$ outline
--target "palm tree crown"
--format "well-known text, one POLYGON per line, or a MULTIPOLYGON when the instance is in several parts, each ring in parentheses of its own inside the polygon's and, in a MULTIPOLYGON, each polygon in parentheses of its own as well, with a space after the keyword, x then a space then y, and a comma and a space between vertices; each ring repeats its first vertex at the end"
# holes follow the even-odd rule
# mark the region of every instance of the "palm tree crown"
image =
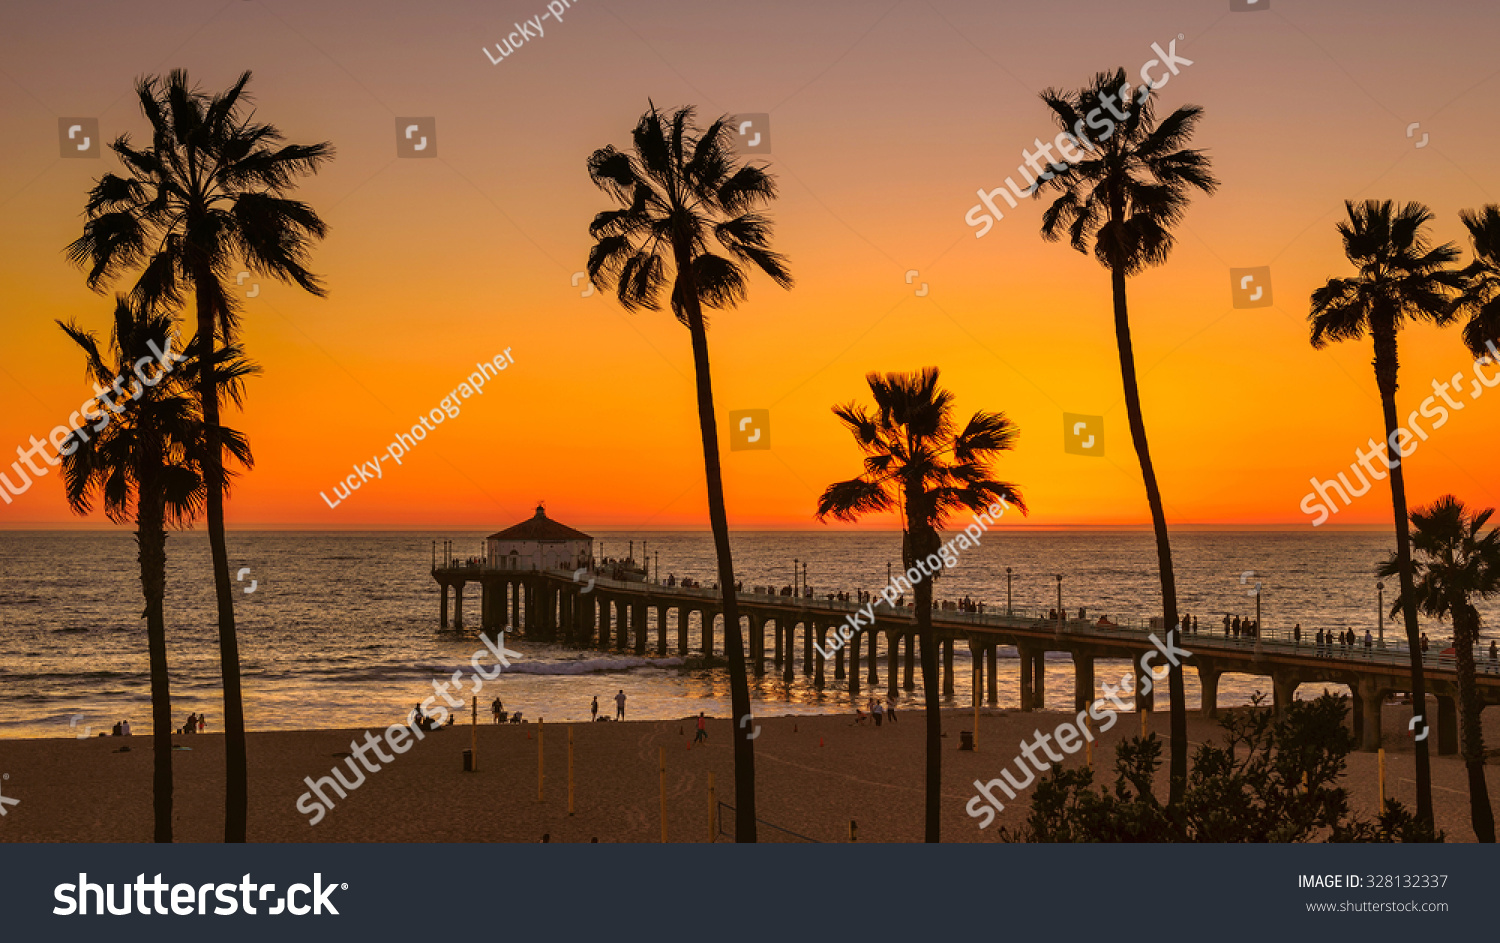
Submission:
POLYGON ((1455 293, 1466 285, 1464 273, 1448 267, 1459 258, 1459 249, 1450 242, 1433 248, 1424 230, 1434 217, 1428 207, 1416 202, 1397 205, 1388 200, 1357 203, 1345 201, 1347 219, 1338 225, 1347 257, 1358 269, 1357 276, 1331 279, 1311 295, 1311 345, 1320 350, 1332 342, 1360 339, 1386 324, 1398 330, 1408 317, 1427 320, 1441 326, 1451 323, 1455 316, 1455 293))
POLYGON ((1043 215, 1042 236, 1052 242, 1067 236, 1074 249, 1087 253, 1091 242, 1099 263, 1131 276, 1165 261, 1174 243, 1172 228, 1182 219, 1194 189, 1212 195, 1219 183, 1209 170, 1210 160, 1201 150, 1182 148, 1191 137, 1203 112, 1198 106, 1185 105, 1157 124, 1153 97, 1148 94, 1132 94, 1123 69, 1097 74, 1089 85, 1070 93, 1048 88, 1041 97, 1083 158, 1071 164, 1052 164, 1036 185, 1035 196, 1048 189, 1062 192, 1043 215), (1091 138, 1084 135, 1085 120, 1096 116, 1112 123, 1114 131, 1091 138), (1109 116, 1125 116, 1116 123, 1109 116))
POLYGON ((1459 215, 1469 231, 1475 259, 1463 272, 1469 280, 1462 301, 1462 309, 1470 316, 1463 329, 1463 342, 1474 356, 1496 358, 1495 348, 1500 346, 1500 206, 1489 204, 1480 211, 1462 210, 1459 215))
MULTIPOLYGON (((953 415, 953 393, 939 387, 939 369, 930 367, 911 374, 869 374, 866 378, 876 402, 873 411, 853 402, 833 409, 865 454, 865 470, 859 477, 830 485, 819 500, 817 516, 851 522, 868 513, 897 510, 909 535, 924 540, 941 529, 953 513, 982 510, 1002 499, 1026 512, 1025 502, 1016 486, 989 478, 989 465, 1000 452, 1011 450, 1019 431, 1003 413, 976 412, 960 430, 953 415)), ((912 560, 936 548, 911 547, 912 560)))
MULTIPOLYGON (((1417 561, 1416 600, 1421 611, 1435 618, 1455 618, 1455 626, 1466 617, 1465 607, 1471 597, 1483 598, 1500 593, 1500 529, 1481 532, 1494 513, 1493 509, 1470 511, 1460 499, 1446 494, 1428 507, 1413 510, 1410 514, 1415 533, 1412 538, 1413 549, 1423 556, 1417 561)), ((1379 575, 1389 577, 1398 575, 1394 555, 1380 566, 1379 575)), ((1393 611, 1400 610, 1400 599, 1393 604, 1393 611)))
POLYGON ((700 133, 693 123, 693 108, 679 109, 666 121, 653 104, 633 130, 633 152, 623 152, 610 145, 595 151, 587 162, 592 181, 625 208, 598 213, 589 228, 596 241, 586 263, 591 280, 602 287, 615 286, 619 301, 627 310, 658 309, 661 290, 671 281, 670 305, 679 320, 690 323, 689 297, 710 308, 732 307, 746 297, 745 265, 759 269, 784 289, 794 284, 784 257, 770 248, 772 222, 756 211, 776 197, 775 180, 761 165, 737 162, 732 147, 732 120, 723 116, 700 133), (731 257, 713 253, 714 241, 731 257))
POLYGON ((150 144, 138 150, 124 133, 110 145, 125 166, 126 175, 106 174, 97 181, 88 198, 84 234, 66 248, 69 259, 86 270, 89 287, 96 288, 127 270, 144 267, 131 297, 146 308, 179 304, 190 288, 207 294, 214 310, 215 330, 226 339, 232 336, 238 304, 224 284, 239 263, 260 274, 294 283, 317 296, 326 293, 320 280, 306 268, 311 240, 324 238, 328 227, 308 204, 285 197, 299 177, 316 172, 334 154, 331 144, 287 145, 276 127, 256 122, 244 89, 252 75, 245 71, 227 91, 211 96, 191 86, 184 70, 173 70, 166 80, 148 76, 137 81, 136 94, 153 131, 150 144))

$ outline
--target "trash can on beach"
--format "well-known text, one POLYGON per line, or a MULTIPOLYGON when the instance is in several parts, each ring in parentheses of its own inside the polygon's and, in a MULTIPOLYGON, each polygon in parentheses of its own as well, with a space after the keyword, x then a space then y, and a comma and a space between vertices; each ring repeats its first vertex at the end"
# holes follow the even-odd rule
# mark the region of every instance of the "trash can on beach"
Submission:
POLYGON ((472 750, 466 749, 462 751, 463 755, 462 768, 464 772, 472 772, 474 768, 473 761, 473 754, 472 750))

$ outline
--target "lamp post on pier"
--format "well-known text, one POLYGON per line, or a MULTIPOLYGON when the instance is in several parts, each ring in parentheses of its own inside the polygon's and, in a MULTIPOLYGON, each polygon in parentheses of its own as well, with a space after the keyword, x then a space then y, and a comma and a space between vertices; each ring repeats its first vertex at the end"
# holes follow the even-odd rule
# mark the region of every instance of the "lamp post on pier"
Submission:
POLYGON ((1384 586, 1383 582, 1377 582, 1377 617, 1379 637, 1378 645, 1380 649, 1384 650, 1385 646, 1383 636, 1383 592, 1384 586))
POLYGON ((1007 617, 1012 616, 1012 567, 1006 567, 1007 581, 1007 617))
POLYGON ((807 575, 807 562, 803 560, 802 567, 802 587, 805 594, 810 596, 810 591, 808 590, 807 575))
POLYGON ((800 562, 798 558, 794 558, 794 562, 793 573, 794 577, 793 590, 793 598, 800 598, 800 593, 798 583, 800 562))

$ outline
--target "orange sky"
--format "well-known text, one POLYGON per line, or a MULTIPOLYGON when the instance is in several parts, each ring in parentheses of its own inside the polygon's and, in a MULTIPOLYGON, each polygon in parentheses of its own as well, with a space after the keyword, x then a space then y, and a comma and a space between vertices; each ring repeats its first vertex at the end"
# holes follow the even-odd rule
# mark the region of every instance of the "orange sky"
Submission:
MULTIPOLYGON (((547 9, 545 1, 443 4, 156 3, 149 14, 117 4, 56 3, 0 14, 0 102, 12 131, 0 140, 0 453, 45 434, 88 396, 77 352, 52 321, 71 318, 105 332, 111 301, 88 291, 61 251, 80 231, 85 190, 115 159, 59 159, 57 118, 96 115, 106 138, 145 127, 129 91, 134 76, 180 66, 215 90, 249 67, 260 114, 298 142, 333 141, 338 158, 300 191, 333 227, 314 259, 331 292, 321 300, 270 282, 245 303, 244 344, 265 369, 236 424, 251 435, 259 465, 233 492, 230 525, 509 525, 544 497, 554 516, 579 526, 700 527, 707 522, 688 334, 668 314, 624 314, 613 300, 569 285, 589 249, 588 220, 609 204, 584 171, 592 148, 625 142, 647 99, 716 114, 770 112, 777 248, 789 256, 798 285, 788 293, 757 276, 747 306, 717 315, 710 331, 717 411, 769 408, 773 449, 723 453, 731 521, 739 527, 808 527, 821 488, 858 471, 858 453, 828 407, 867 394, 864 373, 939 365, 962 410, 1004 409, 1022 432, 998 472, 1023 487, 1036 525, 1139 523, 1149 519, 1122 406, 1106 272, 1091 259, 1037 237, 1041 204, 1023 204, 980 240, 962 220, 978 189, 999 187, 1034 138, 1055 133, 1036 94, 1118 64, 1135 73, 1157 41, 1193 61, 1159 93, 1166 109, 1191 101, 1208 109, 1195 144, 1209 150, 1223 189, 1192 205, 1170 264, 1131 281, 1130 301, 1146 417, 1170 521, 1308 526, 1298 506, 1311 476, 1332 477, 1381 426, 1367 343, 1317 353, 1307 344, 1306 296, 1327 277, 1349 273, 1334 228, 1345 198, 1421 199, 1437 212, 1436 237, 1466 243, 1457 210, 1500 201, 1494 175, 1500 132, 1486 117, 1500 86, 1491 49, 1500 15, 1491 3, 1336 2, 1230 15, 1227 2, 1055 3, 1042 22, 1032 6, 971 3, 577 4, 497 67, 480 50, 547 9), (319 497, 505 347, 516 363, 384 476, 332 509, 319 497), (1228 268, 1272 265, 1273 308, 1232 308, 1228 268), (1062 412, 1105 416, 1104 459, 1064 454, 1062 412), (396 159, 394 118, 435 116, 437 160, 396 159)), ((1500 414, 1499 390, 1466 404, 1407 463, 1413 505, 1450 490, 1483 506, 1500 503, 1493 442, 1500 414)), ((1433 380, 1470 368, 1456 332, 1418 326, 1402 334, 1402 412, 1415 408, 1433 380)), ((0 527, 72 521, 54 473, 0 509, 0 527)), ((1339 524, 1389 521, 1389 499, 1374 491, 1335 518, 1339 524)))

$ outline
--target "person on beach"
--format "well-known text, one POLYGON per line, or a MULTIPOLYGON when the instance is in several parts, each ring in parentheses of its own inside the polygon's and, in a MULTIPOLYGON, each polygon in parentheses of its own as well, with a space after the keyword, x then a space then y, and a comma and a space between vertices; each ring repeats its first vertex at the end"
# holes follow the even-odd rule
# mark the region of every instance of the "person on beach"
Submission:
POLYGON ((625 715, 625 707, 627 698, 622 688, 615 698, 616 706, 617 704, 616 721, 623 720, 625 715))
POLYGON ((877 698, 873 698, 872 714, 876 727, 882 726, 883 716, 883 709, 882 702, 877 698))
POLYGON ((201 734, 205 732, 206 726, 206 714, 199 713, 197 720, 197 732, 201 734))
POLYGON ((1420 639, 1421 652, 1424 656, 1429 650, 1429 640, 1426 633, 1422 633, 1420 639))
POLYGON ((591 715, 591 722, 597 721, 599 708, 597 696, 593 696, 590 709, 591 715))
POLYGON ((889 694, 887 700, 886 713, 890 722, 893 724, 897 721, 896 708, 898 697, 894 694, 889 694))
POLYGON ((501 721, 501 714, 503 710, 503 704, 498 696, 492 700, 491 709, 493 723, 499 724, 501 721))
POLYGON ((194 733, 196 729, 196 713, 190 713, 190 714, 181 732, 181 733, 188 734, 194 733))
POLYGON ((412 716, 412 726, 419 730, 427 730, 426 722, 426 718, 421 706, 420 701, 414 705, 412 716))
POLYGON ((706 743, 707 739, 706 726, 706 719, 704 713, 701 710, 697 720, 697 726, 695 736, 690 747, 700 742, 706 743))
POLYGON ((121 731, 121 736, 131 736, 131 732, 130 725, 128 720, 122 720, 120 725, 121 731))

